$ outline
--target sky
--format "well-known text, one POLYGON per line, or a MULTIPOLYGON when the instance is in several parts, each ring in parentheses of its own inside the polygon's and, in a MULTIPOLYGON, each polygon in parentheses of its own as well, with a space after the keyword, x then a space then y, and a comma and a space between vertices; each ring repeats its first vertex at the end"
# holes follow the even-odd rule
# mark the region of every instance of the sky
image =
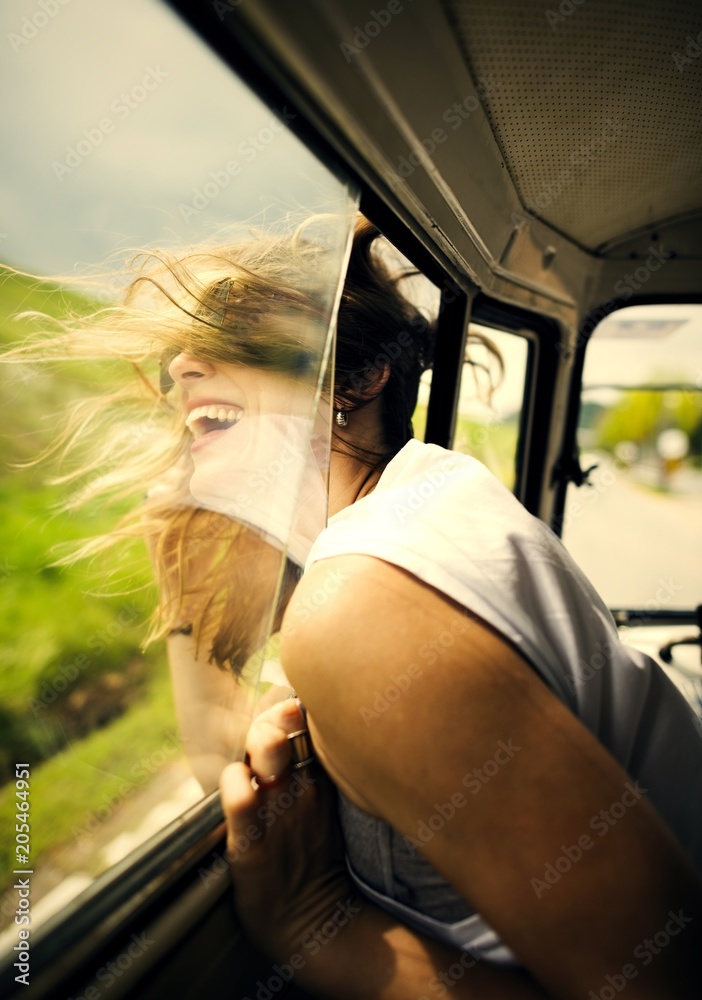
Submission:
POLYGON ((130 247, 197 242, 225 222, 274 220, 292 210, 336 210, 345 202, 342 185, 301 145, 164 3, 152 0, 43 0, 51 16, 34 0, 0 4, 0 86, 4 96, 0 110, 0 261, 44 275, 66 275, 94 268, 115 252, 130 247))
MULTIPOLYGON (((346 194, 342 186, 161 0, 43 0, 16 0, 0 5, 0 86, 4 97, 0 110, 0 261, 40 274, 67 276, 99 269, 116 251, 120 261, 128 248, 198 242, 231 221, 274 221, 289 212, 334 211, 346 206, 346 194)), ((686 311, 686 322, 662 340, 594 338, 588 349, 586 380, 589 384, 624 379, 636 384, 668 369, 674 357, 678 376, 688 372, 688 381, 702 384, 702 306, 630 307, 628 315, 643 307, 656 319, 686 311)), ((503 414, 518 406, 522 391, 523 343, 504 341, 507 376, 495 400, 503 414)))
POLYGON ((677 378, 702 389, 702 305, 646 305, 626 307, 614 313, 600 325, 587 349, 583 381, 585 385, 606 384, 634 385, 651 382, 656 383, 677 378), (652 325, 667 320, 672 328, 669 332, 646 335, 646 320, 652 325), (632 321, 638 321, 633 330, 636 335, 632 337, 632 321))

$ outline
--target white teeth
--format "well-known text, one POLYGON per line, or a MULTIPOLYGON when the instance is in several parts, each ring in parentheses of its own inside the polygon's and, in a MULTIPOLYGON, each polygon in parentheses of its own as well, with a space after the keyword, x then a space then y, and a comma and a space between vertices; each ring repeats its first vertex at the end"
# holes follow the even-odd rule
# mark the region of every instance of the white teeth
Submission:
POLYGON ((185 422, 187 427, 191 429, 197 420, 204 418, 213 420, 217 420, 223 423, 232 423, 237 421, 243 413, 242 408, 237 406, 233 407, 228 407, 217 405, 207 405, 194 408, 187 417, 185 422))

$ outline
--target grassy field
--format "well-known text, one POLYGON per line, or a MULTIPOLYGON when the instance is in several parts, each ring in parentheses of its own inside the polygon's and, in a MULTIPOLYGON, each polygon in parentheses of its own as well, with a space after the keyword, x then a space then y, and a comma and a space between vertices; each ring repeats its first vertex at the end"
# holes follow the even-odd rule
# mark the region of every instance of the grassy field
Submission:
MULTIPOLYGON (((104 577, 86 565, 59 569, 52 565, 57 544, 102 533, 114 522, 117 511, 92 510, 71 514, 61 513, 62 489, 48 484, 46 465, 17 469, 13 465, 33 459, 52 438, 71 399, 94 389, 111 374, 105 364, 70 363, 48 368, 35 363, 0 366, 3 463, 0 469, 0 683, 0 776, 8 781, 18 760, 31 764, 32 861, 37 867, 52 850, 86 830, 86 817, 100 816, 105 802, 125 788, 125 781, 145 785, 150 773, 137 778, 132 769, 142 759, 160 760, 165 739, 175 746, 175 720, 163 649, 140 650, 147 620, 155 598, 145 552, 137 550, 129 555, 129 571, 138 590, 102 598, 94 595, 104 584, 104 577)), ((84 313, 95 306, 54 286, 0 271, 0 345, 4 348, 25 337, 29 327, 12 319, 18 311, 34 309, 59 317, 69 308, 84 313)), ((14 786, 7 784, 0 791, 0 823, 4 832, 0 845, 0 888, 10 865, 14 826, 14 786)))

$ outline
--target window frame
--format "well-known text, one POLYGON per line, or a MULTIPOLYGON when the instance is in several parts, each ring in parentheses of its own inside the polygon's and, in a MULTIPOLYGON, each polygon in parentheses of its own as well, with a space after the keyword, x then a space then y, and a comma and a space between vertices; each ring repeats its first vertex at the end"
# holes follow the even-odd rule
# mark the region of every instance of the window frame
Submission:
MULTIPOLYGON (((537 514, 545 480, 547 441, 557 369, 558 325, 553 319, 488 297, 464 275, 458 275, 436 245, 428 246, 427 237, 369 172, 353 149, 341 139, 335 146, 326 137, 304 95, 254 39, 243 32, 237 37, 220 29, 210 7, 183 0, 168 0, 169 5, 230 69, 275 112, 292 111, 295 116, 287 126, 332 173, 355 184, 361 192, 361 209, 406 258, 441 289, 442 307, 439 318, 437 349, 427 414, 426 440, 450 448, 454 434, 463 355, 470 321, 528 338, 529 349, 517 448, 515 494, 530 512, 537 514)), ((99 875, 87 890, 31 933, 31 986, 20 993, 25 997, 69 994, 76 996, 95 980, 94 972, 123 951, 132 934, 144 929, 168 937, 147 952, 134 975, 125 975, 110 987, 110 998, 173 995, 162 983, 174 974, 164 967, 164 959, 178 963, 178 945, 190 935, 193 922, 214 911, 216 920, 234 921, 229 880, 216 865, 224 851, 224 818, 217 792, 197 803, 114 866, 99 875), (161 978, 154 989, 150 976, 158 969, 161 978)), ((8 997, 20 994, 14 979, 13 952, 0 961, 0 980, 8 997)), ((227 983, 226 956, 207 953, 213 964, 209 982, 227 983)), ((192 995, 201 995, 204 983, 197 979, 192 995)))
MULTIPOLYGON (((554 468, 553 480, 557 483, 552 526, 560 538, 562 532, 567 491, 570 485, 582 485, 577 438, 582 400, 583 378, 587 346, 599 325, 616 312, 624 308, 645 305, 691 305, 702 304, 702 295, 671 294, 667 295, 633 295, 629 298, 608 301, 606 310, 602 304, 589 308, 579 327, 566 412, 561 452, 554 468)), ((697 625, 696 609, 675 610, 636 608, 610 608, 617 626, 635 625, 666 626, 681 625, 697 625)))

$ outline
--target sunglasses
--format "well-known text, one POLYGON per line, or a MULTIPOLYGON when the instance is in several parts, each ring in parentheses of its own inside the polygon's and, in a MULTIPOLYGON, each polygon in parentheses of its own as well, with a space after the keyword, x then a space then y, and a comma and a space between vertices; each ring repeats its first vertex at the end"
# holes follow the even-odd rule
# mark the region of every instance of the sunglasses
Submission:
POLYGON ((170 365, 179 352, 171 348, 168 348, 163 351, 159 360, 159 385, 160 391, 163 396, 167 395, 174 386, 175 382, 171 376, 169 370, 170 365))

